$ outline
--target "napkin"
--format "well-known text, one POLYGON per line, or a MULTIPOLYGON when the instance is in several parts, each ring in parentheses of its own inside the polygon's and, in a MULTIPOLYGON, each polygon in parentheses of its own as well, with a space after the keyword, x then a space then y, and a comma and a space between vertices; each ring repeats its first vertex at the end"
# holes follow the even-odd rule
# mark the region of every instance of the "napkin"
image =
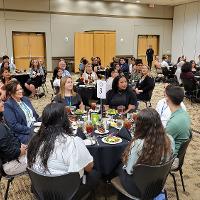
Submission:
POLYGON ((121 137, 122 138, 130 141, 132 138, 130 133, 129 130, 128 130, 124 127, 122 127, 118 133, 117 136, 121 137))
POLYGON ((95 140, 91 139, 85 139, 84 141, 85 145, 93 145, 97 142, 95 140))
POLYGON ((78 128, 77 131, 77 133, 76 133, 78 137, 79 137, 84 140, 85 138, 86 140, 86 137, 81 128, 78 128))

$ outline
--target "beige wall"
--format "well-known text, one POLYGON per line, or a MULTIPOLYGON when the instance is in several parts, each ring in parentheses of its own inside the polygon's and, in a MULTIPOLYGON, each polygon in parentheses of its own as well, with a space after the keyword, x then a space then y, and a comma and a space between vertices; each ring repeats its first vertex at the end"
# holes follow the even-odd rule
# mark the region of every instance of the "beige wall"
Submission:
POLYGON ((197 58, 200 53, 200 6, 200 2, 195 2, 197 3, 190 3, 178 6, 175 7, 174 12, 173 28, 172 37, 172 49, 173 61, 176 61, 179 56, 184 55, 188 58, 188 60, 194 59, 197 60, 197 58))
MULTIPOLYGON (((32 1, 24 0, 5 0, 5 7, 6 11, 0 11, 0 56, 7 54, 11 57, 13 52, 12 45, 12 31, 35 32, 45 32, 46 36, 46 45, 47 63, 50 71, 51 67, 51 57, 74 56, 74 33, 89 30, 115 30, 117 34, 117 55, 136 55, 137 51, 137 38, 138 34, 153 34, 160 35, 160 55, 171 52, 171 37, 172 27, 173 7, 159 6, 153 9, 149 8, 145 5, 130 4, 114 3, 109 3, 85 1, 70 1, 50 0, 50 5, 48 0, 36 0, 32 1), (38 11, 39 13, 32 13, 29 11, 38 11), (66 41, 66 36, 70 40, 66 41), (48 12, 50 7, 51 14, 48 12), (120 41, 122 37, 124 41, 120 41)), ((0 8, 3 8, 3 0, 0 0, 0 8)))

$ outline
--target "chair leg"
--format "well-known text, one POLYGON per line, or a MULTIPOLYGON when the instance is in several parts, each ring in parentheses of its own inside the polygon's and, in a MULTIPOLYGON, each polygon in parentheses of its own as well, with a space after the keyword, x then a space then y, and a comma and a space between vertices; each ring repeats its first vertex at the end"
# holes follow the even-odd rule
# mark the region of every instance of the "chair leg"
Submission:
POLYGON ((165 198, 165 200, 168 200, 167 192, 165 188, 164 190, 165 198))
POLYGON ((176 194, 177 200, 179 200, 179 196, 177 188, 177 183, 176 182, 175 175, 174 174, 170 172, 171 177, 172 176, 174 184, 174 186, 176 194))
POLYGON ((185 187, 183 178, 182 174, 183 176, 183 172, 181 168, 179 171, 181 179, 183 190, 185 193, 185 187))
POLYGON ((46 83, 44 83, 46 90, 47 94, 48 92, 48 91, 46 83))
POLYGON ((145 100, 146 109, 148 106, 146 101, 145 100))
POLYGON ((11 184, 14 179, 14 177, 13 177, 8 179, 6 191, 4 196, 4 200, 7 200, 8 196, 9 186, 10 188, 10 182, 11 184))

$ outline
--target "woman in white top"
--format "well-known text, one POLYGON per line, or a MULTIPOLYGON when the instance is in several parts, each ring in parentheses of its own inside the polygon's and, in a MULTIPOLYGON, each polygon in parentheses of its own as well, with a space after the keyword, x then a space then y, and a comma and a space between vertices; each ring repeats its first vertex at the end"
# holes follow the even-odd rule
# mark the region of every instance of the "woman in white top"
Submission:
MULTIPOLYGON (((37 134, 35 134, 29 144, 28 149, 27 155, 28 161, 28 166, 38 172, 43 174, 60 175, 67 173, 74 172, 79 172, 81 178, 83 177, 84 171, 91 172, 93 167, 93 157, 91 156, 84 143, 83 140, 78 137, 73 136, 66 110, 64 104, 58 103, 51 103, 46 106, 42 114, 42 124, 37 134)), ((86 193, 92 188, 88 187, 87 190, 84 185, 84 189, 86 193)), ((82 188, 81 186, 77 194, 82 193, 82 188)), ((87 184, 90 184, 87 178, 87 184)), ((92 185, 96 185, 93 182, 92 185)), ((77 195, 75 199, 78 199, 77 195)))
POLYGON ((98 79, 97 74, 93 71, 91 63, 87 63, 85 67, 85 71, 82 76, 84 79, 85 83, 88 82, 92 82, 97 80, 98 79))

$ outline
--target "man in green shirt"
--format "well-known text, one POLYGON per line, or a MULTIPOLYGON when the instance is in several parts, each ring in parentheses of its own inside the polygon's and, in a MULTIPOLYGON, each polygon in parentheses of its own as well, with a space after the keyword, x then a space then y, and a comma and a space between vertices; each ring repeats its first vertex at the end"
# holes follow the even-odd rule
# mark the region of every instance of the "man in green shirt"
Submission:
POLYGON ((191 123, 190 118, 188 114, 185 110, 182 109, 180 105, 183 100, 184 96, 184 91, 178 86, 168 85, 165 91, 166 101, 172 113, 170 118, 166 126, 166 132, 172 136, 175 142, 175 155, 177 155, 180 148, 183 142, 187 140, 190 136, 190 129, 191 123))

